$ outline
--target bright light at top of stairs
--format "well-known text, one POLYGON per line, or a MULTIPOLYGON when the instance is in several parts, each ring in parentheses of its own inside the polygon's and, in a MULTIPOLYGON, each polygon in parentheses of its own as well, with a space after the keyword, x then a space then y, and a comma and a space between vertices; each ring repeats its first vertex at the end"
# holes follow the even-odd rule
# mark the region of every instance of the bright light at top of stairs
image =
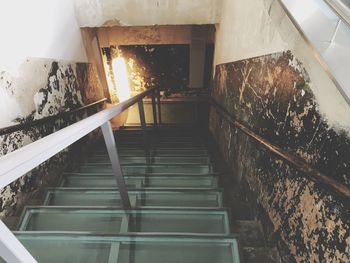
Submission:
POLYGON ((125 60, 124 58, 120 56, 112 60, 112 65, 115 78, 117 90, 119 101, 123 101, 129 99, 131 96, 128 74, 125 60))

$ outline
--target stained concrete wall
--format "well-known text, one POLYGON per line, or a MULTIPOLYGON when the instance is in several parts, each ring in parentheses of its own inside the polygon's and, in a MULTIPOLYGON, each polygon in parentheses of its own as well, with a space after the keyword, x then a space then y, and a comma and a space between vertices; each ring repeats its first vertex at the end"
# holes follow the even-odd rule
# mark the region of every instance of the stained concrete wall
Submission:
POLYGON ((221 0, 137 0, 121 0, 117 1, 111 0, 92 0, 86 1, 78 0, 74 0, 77 17, 81 27, 119 26, 136 26, 159 25, 174 25, 197 24, 214 24, 218 22, 219 16, 221 9, 221 0))
MULTIPOLYGON (((240 121, 265 139, 300 158, 326 175, 346 186, 350 187, 349 157, 350 131, 349 107, 331 80, 313 55, 310 48, 295 28, 278 1, 239 0, 235 1, 225 0, 223 6, 221 22, 217 29, 217 37, 215 53, 215 63, 216 67, 213 97, 240 121)), ((256 209, 256 215, 262 222, 270 241, 279 246, 284 262, 348 262, 350 245, 350 212, 347 200, 336 195, 327 187, 311 180, 291 165, 260 146, 219 116, 215 110, 210 111, 210 128, 220 147, 225 159, 230 165, 234 174, 243 185, 248 185, 249 196, 256 209)))
POLYGON ((326 118, 330 125, 340 129, 344 128, 350 132, 350 108, 332 81, 325 72, 322 67, 314 56, 310 47, 299 33, 283 9, 279 1, 266 0, 262 1, 252 0, 239 0, 235 1, 223 0, 222 16, 216 33, 215 52, 215 65, 273 53, 291 50, 293 55, 301 62, 308 73, 312 82, 310 87, 313 91, 318 103, 318 106, 323 117, 326 118))
MULTIPOLYGON (((94 65, 85 63, 59 62, 48 59, 36 59, 32 58, 23 63, 17 77, 5 71, 0 72, 0 93, 7 96, 2 98, 2 106, 0 114, 3 126, 28 122, 50 116, 77 108, 102 98, 103 94, 94 65), (43 82, 31 82, 30 79, 38 79, 43 82), (17 111, 9 113, 13 109, 17 111)), ((38 196, 44 186, 56 184, 61 172, 82 154, 73 154, 74 148, 67 148, 46 162, 6 187, 0 190, 0 219, 5 216, 18 215, 23 204, 38 196)), ((32 142, 44 137, 81 119, 86 114, 60 119, 56 121, 0 136, 0 157, 32 142)), ((76 149, 83 150, 83 144, 79 144, 76 149)))

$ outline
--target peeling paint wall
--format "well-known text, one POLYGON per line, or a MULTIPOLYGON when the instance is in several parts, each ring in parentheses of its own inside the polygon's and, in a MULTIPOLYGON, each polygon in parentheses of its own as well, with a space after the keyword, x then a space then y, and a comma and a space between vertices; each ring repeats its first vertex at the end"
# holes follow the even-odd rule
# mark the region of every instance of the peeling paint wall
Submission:
MULTIPOLYGON (((310 79, 303 67, 289 51, 225 64, 217 65, 213 97, 240 121, 264 138, 285 150, 303 159, 321 172, 343 184, 350 186, 350 139, 346 131, 334 130, 320 114, 317 101, 310 87, 310 79)), ((214 109, 210 112, 210 128, 214 136, 218 141, 226 160, 237 175, 242 175, 241 181, 247 181, 251 191, 255 193, 258 203, 268 215, 268 222, 262 222, 266 225, 272 223, 273 227, 272 232, 281 238, 296 262, 348 262, 350 258, 350 211, 346 201, 334 194, 326 187, 311 181, 284 161, 279 159, 230 125, 217 114, 214 109)))
MULTIPOLYGON (((217 35, 215 53, 215 81, 213 89, 213 97, 240 121, 267 140, 305 161, 326 175, 345 185, 350 186, 350 108, 332 81, 313 55, 310 48, 298 32, 280 5, 279 1, 238 0, 234 1, 224 0, 221 22, 217 29, 217 35)), ((210 128, 221 149, 222 154, 243 187, 247 184, 251 201, 256 207, 256 215, 262 222, 271 241, 278 244, 285 262, 350 262, 350 210, 348 201, 333 193, 327 187, 309 180, 305 175, 250 139, 219 116, 215 110, 210 111, 210 128)))
POLYGON ((111 0, 92 0, 86 1, 78 0, 74 0, 76 14, 80 27, 87 27, 114 26, 133 26, 156 25, 173 25, 196 24, 214 24, 218 22, 221 9, 221 4, 222 0, 140 0, 121 0, 117 1, 111 0))
MULTIPOLYGON (((42 59, 27 59, 20 67, 16 74, 4 71, 0 71, 0 100, 1 118, 0 127, 27 122, 77 108, 103 98, 103 93, 94 65, 85 63, 60 62, 42 59)), ((66 149, 45 163, 3 189, 0 189, 0 217, 17 213, 25 201, 38 195, 43 186, 56 182, 59 175, 66 166, 71 164, 70 160, 75 159, 72 155, 72 149, 66 149)), ((86 114, 81 114, 77 116, 73 116, 28 129, 0 136, 0 156, 5 155, 23 146, 50 134, 82 118, 86 114)))

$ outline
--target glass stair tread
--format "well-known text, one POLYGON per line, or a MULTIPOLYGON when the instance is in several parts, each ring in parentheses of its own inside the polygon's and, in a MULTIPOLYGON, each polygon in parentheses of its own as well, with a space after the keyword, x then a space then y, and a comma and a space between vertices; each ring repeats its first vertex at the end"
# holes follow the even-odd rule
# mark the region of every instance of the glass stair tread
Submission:
POLYGON ((229 234, 229 226, 227 212, 224 210, 202 210, 198 209, 194 210, 184 209, 186 210, 172 209, 142 209, 125 211, 125 210, 113 208, 76 207, 72 208, 66 207, 27 207, 23 213, 21 223, 18 229, 22 231, 78 231, 91 232, 114 233, 140 232, 151 233, 163 232, 164 233, 193 233, 225 235, 229 234))
POLYGON ((240 260, 237 240, 233 237, 187 237, 165 236, 105 236, 97 235, 61 234, 45 234, 29 232, 16 232, 15 234, 20 241, 25 246, 38 262, 45 262, 56 263, 60 262, 71 263, 81 262, 88 263, 108 263, 112 262, 123 263, 210 263, 218 262, 223 263, 239 263, 240 260))
MULTIPOLYGON (((209 153, 201 151, 202 152, 184 151, 152 151, 152 149, 149 153, 151 157, 171 157, 175 158, 180 157, 209 157, 209 153)), ((134 151, 119 151, 118 149, 118 153, 120 158, 139 157, 145 157, 145 152, 144 150, 134 151)), ((100 157, 108 158, 108 154, 106 153, 94 153, 96 154, 92 155, 93 157, 102 158, 100 157)))
MULTIPOLYGON (((185 148, 177 148, 171 149, 173 148, 168 148, 150 147, 148 149, 151 154, 166 154, 179 155, 186 154, 190 155, 190 154, 194 155, 201 154, 208 154, 209 153, 207 149, 185 148)), ((145 147, 143 146, 138 148, 122 147, 118 147, 117 149, 121 156, 123 156, 123 154, 131 153, 136 154, 145 154, 145 147)), ((96 156, 97 155, 105 155, 107 154, 107 150, 102 150, 104 151, 95 151, 96 156)))
MULTIPOLYGON (((122 165, 122 170, 124 175, 135 174, 153 173, 155 174, 171 172, 174 173, 185 173, 206 174, 212 172, 212 168, 208 165, 197 165, 199 164, 193 165, 156 165, 122 165)), ((109 165, 92 165, 84 164, 79 167, 79 172, 112 172, 112 167, 109 165)))
MULTIPOLYGON (((151 160, 150 160, 152 164, 209 164, 210 162, 210 158, 206 157, 168 157, 165 156, 161 157, 152 157, 151 160)), ((121 164, 146 164, 147 162, 147 158, 143 156, 139 157, 129 156, 131 157, 121 157, 120 160, 121 164)), ((100 157, 89 157, 86 163, 94 164, 98 164, 102 163, 105 164, 109 164, 111 163, 109 157, 110 156, 102 156, 100 157)))
MULTIPOLYGON (((209 187, 216 188, 218 185, 217 178, 213 176, 168 176, 170 177, 162 176, 135 177, 125 177, 125 181, 128 188, 158 187, 188 188, 186 187, 194 188, 209 187)), ((116 180, 113 175, 109 176, 96 176, 72 175, 70 176, 66 176, 62 179, 61 186, 64 187, 111 187, 116 185, 116 180)))
MULTIPOLYGON (((172 171, 169 171, 165 173, 154 173, 134 174, 129 174, 124 176, 127 177, 141 177, 143 176, 148 178, 149 177, 204 177, 216 177, 222 173, 214 172, 212 172, 204 174, 194 173, 187 173, 189 172, 183 173, 172 173, 172 171)), ((81 172, 77 172, 72 171, 68 172, 65 172, 64 175, 67 176, 81 175, 88 176, 114 176, 114 174, 110 171, 97 171, 81 172)))
MULTIPOLYGON (((200 145, 186 144, 185 145, 176 143, 167 145, 165 144, 153 144, 151 143, 147 145, 152 149, 153 148, 157 150, 203 150, 207 151, 208 147, 204 145, 200 145)), ((146 146, 142 143, 132 145, 120 144, 117 141, 117 149, 124 150, 143 150, 146 146)), ((106 150, 104 146, 103 148, 95 150, 97 151, 95 152, 106 152, 106 150)))
MULTIPOLYGON (((222 207, 222 193, 220 190, 206 189, 193 189, 173 190, 169 189, 159 190, 150 190, 129 190, 129 195, 132 206, 168 207, 202 207, 215 208, 222 207)), ((94 188, 52 188, 47 191, 45 198, 44 205, 59 206, 121 206, 121 199, 118 191, 111 188, 102 188, 98 189, 94 188)))

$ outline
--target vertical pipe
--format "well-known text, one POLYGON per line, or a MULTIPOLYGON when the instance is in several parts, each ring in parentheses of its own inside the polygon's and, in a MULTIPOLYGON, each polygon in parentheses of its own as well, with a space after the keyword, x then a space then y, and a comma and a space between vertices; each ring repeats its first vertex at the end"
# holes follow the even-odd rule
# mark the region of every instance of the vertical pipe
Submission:
POLYGON ((122 201, 123 207, 126 210, 131 209, 131 206, 128 193, 123 175, 117 151, 116 144, 113 132, 110 121, 106 121, 101 127, 103 135, 106 145, 109 157, 112 165, 112 169, 116 179, 122 201))
POLYGON ((138 102, 138 106, 139 112, 140 121, 143 132, 144 142, 146 157, 147 163, 150 163, 150 156, 148 144, 147 128, 146 123, 144 109, 143 101, 141 98, 138 102))

